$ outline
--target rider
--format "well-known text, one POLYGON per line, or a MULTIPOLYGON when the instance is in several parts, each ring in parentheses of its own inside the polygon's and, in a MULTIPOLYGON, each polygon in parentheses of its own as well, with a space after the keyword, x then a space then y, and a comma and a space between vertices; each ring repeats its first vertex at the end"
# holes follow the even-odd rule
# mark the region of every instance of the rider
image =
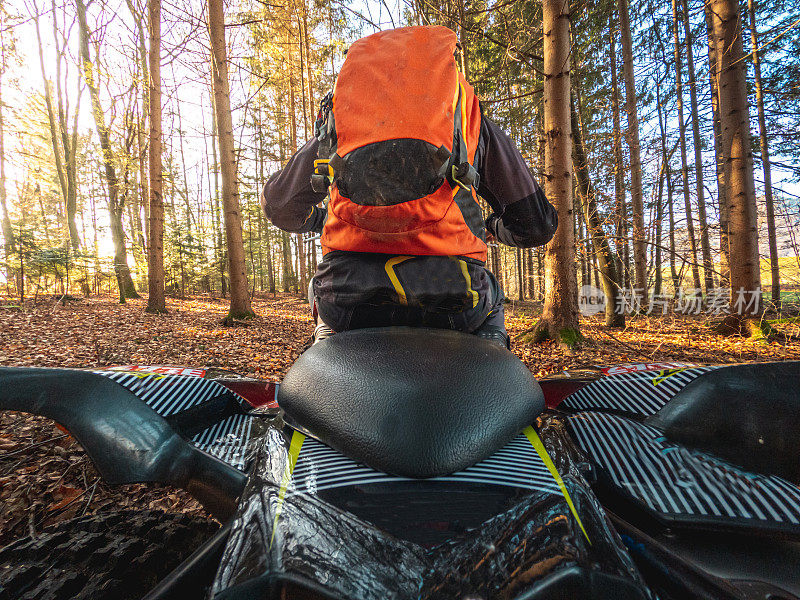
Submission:
POLYGON ((267 216, 277 227, 293 233, 320 232, 323 257, 308 290, 317 321, 316 340, 337 331, 378 326, 405 325, 461 330, 510 346, 504 323, 503 293, 493 274, 485 268, 488 235, 509 246, 532 247, 548 243, 557 228, 557 214, 544 195, 513 142, 496 124, 484 116, 475 92, 458 69, 456 35, 444 26, 405 27, 373 34, 352 44, 332 92, 322 102, 313 137, 264 185, 261 202, 267 216), (485 220, 477 196, 484 198, 492 212, 485 220))

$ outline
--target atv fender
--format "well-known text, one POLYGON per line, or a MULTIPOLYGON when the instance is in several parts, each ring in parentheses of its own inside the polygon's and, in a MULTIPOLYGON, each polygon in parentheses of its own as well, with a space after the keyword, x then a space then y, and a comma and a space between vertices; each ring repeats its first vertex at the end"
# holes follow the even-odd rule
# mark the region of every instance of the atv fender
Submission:
POLYGON ((157 482, 185 489, 217 517, 224 520, 234 513, 237 499, 244 487, 246 475, 240 471, 192 446, 176 433, 167 421, 128 390, 106 377, 86 371, 42 368, 0 368, 0 410, 14 410, 50 418, 65 427, 81 444, 104 479, 111 484, 157 482))
POLYGON ((647 420, 647 424, 662 430, 669 440, 712 453, 747 470, 778 476, 800 485, 800 397, 796 384, 800 377, 800 361, 788 362, 732 365, 719 368, 704 374, 689 383, 658 412, 647 420))

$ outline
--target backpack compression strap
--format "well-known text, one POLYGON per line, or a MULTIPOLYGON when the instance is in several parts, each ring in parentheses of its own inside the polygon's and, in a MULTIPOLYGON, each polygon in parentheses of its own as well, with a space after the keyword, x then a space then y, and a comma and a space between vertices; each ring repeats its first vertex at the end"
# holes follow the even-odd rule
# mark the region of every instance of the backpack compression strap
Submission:
POLYGON ((318 159, 314 161, 314 171, 311 177, 312 189, 318 193, 326 193, 335 176, 335 172, 341 168, 342 160, 337 153, 337 139, 334 116, 332 108, 333 104, 333 93, 331 90, 320 103, 320 109, 314 127, 315 137, 319 140, 318 159))
MULTIPOLYGON (((452 187, 458 186, 467 192, 473 187, 477 190, 479 183, 479 175, 474 166, 470 163, 465 139, 464 126, 464 90, 459 80, 458 98, 454 112, 454 122, 453 149, 439 169, 439 176, 447 179, 452 187)), ((447 149, 442 145, 436 153, 437 158, 441 158, 447 154, 447 149)))

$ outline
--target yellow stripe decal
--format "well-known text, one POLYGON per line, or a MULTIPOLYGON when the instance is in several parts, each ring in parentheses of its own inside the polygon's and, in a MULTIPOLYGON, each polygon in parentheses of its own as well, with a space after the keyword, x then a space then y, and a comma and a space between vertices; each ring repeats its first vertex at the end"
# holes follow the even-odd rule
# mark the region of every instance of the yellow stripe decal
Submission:
POLYGON ((473 290, 471 286, 471 278, 468 271, 468 266, 464 260, 459 259, 458 261, 461 266, 461 270, 467 283, 467 288, 468 292, 472 295, 473 301, 472 306, 474 309, 477 305, 479 298, 477 291, 473 290))
POLYGON ((542 460, 547 467, 560 489, 572 513, 588 542, 591 546, 591 542, 579 516, 568 493, 564 483, 551 458, 548 454, 540 438, 532 426, 528 426, 523 431, 542 460))
POLYGON ((407 305, 407 299, 406 294, 398 278, 393 269, 396 265, 412 258, 411 256, 396 256, 386 261, 385 270, 399 297, 400 304, 407 305))
POLYGON ((270 542, 270 549, 273 542, 278 520, 280 516, 287 488, 292 476, 303 443, 305 439, 305 435, 297 431, 294 431, 291 439, 285 468, 278 496, 278 502, 275 511, 275 515, 270 542))

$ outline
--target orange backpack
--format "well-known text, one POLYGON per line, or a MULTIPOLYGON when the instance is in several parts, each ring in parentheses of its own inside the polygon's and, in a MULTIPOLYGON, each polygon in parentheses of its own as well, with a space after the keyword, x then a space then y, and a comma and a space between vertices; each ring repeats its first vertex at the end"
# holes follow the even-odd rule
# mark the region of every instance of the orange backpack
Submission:
POLYGON ((479 180, 473 164, 481 126, 480 105, 473 89, 458 69, 455 54, 458 39, 450 29, 438 26, 402 28, 373 34, 351 45, 333 91, 324 101, 314 129, 321 144, 312 183, 317 191, 329 189, 328 214, 321 239, 324 254, 333 250, 393 254, 456 256, 470 257, 485 262, 487 253, 484 220, 475 192, 479 180))

